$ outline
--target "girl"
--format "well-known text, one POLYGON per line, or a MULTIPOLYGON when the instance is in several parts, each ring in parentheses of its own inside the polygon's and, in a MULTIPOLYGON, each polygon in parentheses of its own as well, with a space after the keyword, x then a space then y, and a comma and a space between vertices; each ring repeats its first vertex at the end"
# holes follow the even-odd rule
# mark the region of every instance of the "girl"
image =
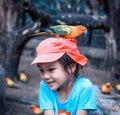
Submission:
POLYGON ((40 43, 36 49, 36 53, 37 55, 32 64, 37 64, 40 70, 40 75, 42 80, 40 83, 40 91, 38 99, 39 101, 41 111, 42 110, 44 110, 44 115, 89 115, 91 110, 96 110, 97 108, 94 94, 93 90, 93 86, 90 80, 86 79, 79 75, 79 71, 80 67, 83 67, 86 63, 87 65, 87 58, 80 53, 77 47, 77 43, 75 39, 55 38, 49 38, 44 40, 40 43))

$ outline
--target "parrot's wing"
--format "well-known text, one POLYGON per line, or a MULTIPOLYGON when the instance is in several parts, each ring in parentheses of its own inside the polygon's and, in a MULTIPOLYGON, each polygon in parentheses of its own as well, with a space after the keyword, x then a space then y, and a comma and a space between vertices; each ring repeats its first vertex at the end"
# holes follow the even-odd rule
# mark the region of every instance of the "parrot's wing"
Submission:
POLYGON ((66 25, 59 25, 55 26, 49 27, 54 30, 54 32, 60 35, 63 35, 68 34, 72 31, 71 30, 70 26, 66 25))
POLYGON ((51 33, 55 33, 54 29, 50 28, 44 28, 40 29, 40 32, 44 32, 42 33, 46 32, 51 33))
POLYGON ((29 35, 30 37, 34 37, 41 36, 39 37, 43 36, 48 35, 50 34, 47 32, 40 32, 38 33, 37 33, 29 35))
POLYGON ((38 30, 36 30, 34 34, 28 36, 34 37, 39 35, 40 36, 47 35, 51 33, 54 33, 60 35, 65 35, 71 33, 72 29, 71 30, 71 26, 65 25, 59 25, 55 26, 51 26, 50 28, 42 28, 38 30))

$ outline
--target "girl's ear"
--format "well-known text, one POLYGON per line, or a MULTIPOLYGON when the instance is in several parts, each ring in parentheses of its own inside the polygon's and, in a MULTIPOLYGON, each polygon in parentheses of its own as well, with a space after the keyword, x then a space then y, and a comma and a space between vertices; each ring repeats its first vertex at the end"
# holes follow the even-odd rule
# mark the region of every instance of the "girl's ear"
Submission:
POLYGON ((69 73, 74 73, 74 72, 76 68, 76 63, 72 64, 71 65, 67 67, 69 73))

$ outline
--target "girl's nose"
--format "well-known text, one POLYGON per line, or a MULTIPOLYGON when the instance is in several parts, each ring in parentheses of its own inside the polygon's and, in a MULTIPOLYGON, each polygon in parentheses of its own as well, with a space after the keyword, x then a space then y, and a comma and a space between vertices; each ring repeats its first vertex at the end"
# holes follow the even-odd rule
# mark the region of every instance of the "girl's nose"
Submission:
POLYGON ((48 80, 46 79, 50 79, 50 75, 47 73, 43 75, 43 79, 48 80))

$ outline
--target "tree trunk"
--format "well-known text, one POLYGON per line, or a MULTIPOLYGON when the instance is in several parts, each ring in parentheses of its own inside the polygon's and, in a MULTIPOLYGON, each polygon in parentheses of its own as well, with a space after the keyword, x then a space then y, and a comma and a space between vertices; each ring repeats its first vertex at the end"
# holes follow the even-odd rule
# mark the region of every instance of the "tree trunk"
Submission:
POLYGON ((2 14, 0 18, 1 33, 0 40, 1 49, 0 54, 2 55, 2 59, 1 57, 0 62, 5 69, 5 75, 10 77, 15 76, 15 74, 17 73, 16 69, 17 71, 16 63, 18 63, 18 61, 14 60, 19 57, 15 56, 15 50, 17 50, 16 47, 16 38, 13 36, 11 36, 12 31, 16 29, 17 24, 18 16, 20 5, 20 1, 10 0, 1 0, 1 5, 0 3, 1 8, 1 12, 2 14))
POLYGON ((0 64, 0 89, 1 87, 0 92, 0 108, 4 107, 5 103, 5 88, 4 75, 4 70, 2 66, 0 64))
POLYGON ((107 53, 106 51, 107 57, 106 63, 107 67, 106 69, 108 70, 106 72, 110 74, 108 74, 109 80, 109 82, 110 80, 112 84, 115 85, 116 83, 115 77, 117 72, 120 71, 117 67, 118 67, 117 62, 118 58, 118 54, 119 50, 118 47, 120 40, 120 33, 119 35, 120 26, 119 28, 120 22, 120 0, 111 0, 113 1, 109 2, 109 11, 110 11, 107 16, 108 16, 108 21, 111 25, 111 32, 108 37, 107 39, 106 37, 106 47, 107 53), (114 1, 114 6, 113 4, 114 1))

